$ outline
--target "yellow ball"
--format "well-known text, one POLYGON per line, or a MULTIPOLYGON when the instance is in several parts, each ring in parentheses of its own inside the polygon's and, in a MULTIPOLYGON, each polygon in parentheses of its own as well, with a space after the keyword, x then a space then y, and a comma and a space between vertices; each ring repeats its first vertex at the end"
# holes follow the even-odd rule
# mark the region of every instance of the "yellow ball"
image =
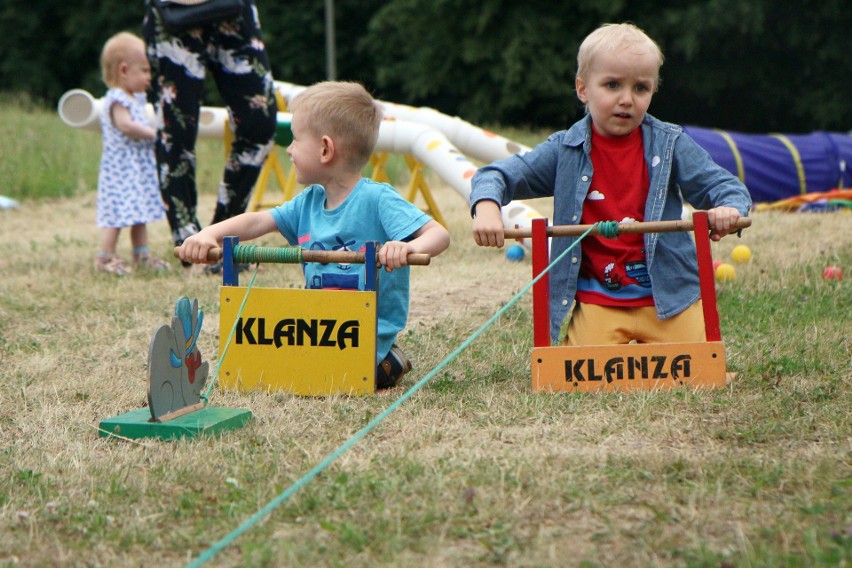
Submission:
POLYGON ((715 271, 715 275, 716 279, 720 282, 733 281, 735 278, 735 271, 734 267, 730 264, 726 263, 722 263, 717 267, 715 271))
POLYGON ((734 262, 739 263, 744 263, 749 261, 752 255, 751 251, 747 246, 743 245, 738 245, 732 250, 731 255, 734 262))

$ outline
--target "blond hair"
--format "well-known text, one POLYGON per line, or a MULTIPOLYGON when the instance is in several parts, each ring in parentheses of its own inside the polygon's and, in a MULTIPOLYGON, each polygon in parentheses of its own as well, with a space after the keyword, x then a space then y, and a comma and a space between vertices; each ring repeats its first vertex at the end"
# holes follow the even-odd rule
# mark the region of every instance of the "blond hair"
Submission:
POLYGON ((141 38, 129 32, 120 32, 111 37, 104 45, 102 50, 100 59, 102 76, 104 83, 109 87, 119 87, 118 81, 120 64, 127 62, 134 54, 141 52, 144 57, 145 51, 145 43, 141 38))
MULTIPOLYGON (((657 71, 662 66, 664 59, 661 49, 645 32, 635 25, 628 23, 603 24, 584 39, 578 51, 577 60, 578 67, 576 77, 584 81, 588 80, 591 66, 595 58, 602 53, 611 53, 625 49, 630 49, 639 54, 648 53, 657 58, 657 71)), ((659 84, 659 74, 655 79, 655 91, 659 84)))
POLYGON ((290 110, 294 113, 303 112, 308 115, 306 125, 311 132, 318 136, 328 135, 337 142, 338 146, 349 165, 360 170, 369 160, 377 142, 382 115, 381 108, 361 84, 353 82, 337 81, 324 81, 312 85, 293 98, 290 104, 290 110))

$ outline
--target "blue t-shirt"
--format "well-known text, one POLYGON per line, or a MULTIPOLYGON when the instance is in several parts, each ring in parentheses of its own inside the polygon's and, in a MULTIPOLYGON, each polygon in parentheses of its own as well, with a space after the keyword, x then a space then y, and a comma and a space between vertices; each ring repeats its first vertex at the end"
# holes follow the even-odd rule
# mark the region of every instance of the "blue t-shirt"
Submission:
MULTIPOLYGON (((279 231, 290 244, 313 250, 363 251, 367 241, 378 241, 380 245, 391 240, 406 241, 432 218, 402 197, 392 186, 362 177, 345 201, 333 210, 325 209, 326 196, 324 188, 318 185, 309 186, 291 200, 271 210, 279 231)), ((409 282, 410 270, 407 266, 389 273, 382 270, 379 277, 377 320, 377 364, 387 355, 397 335, 406 325, 409 306, 409 282)), ((364 289, 365 268, 363 264, 343 264, 303 263, 307 288, 364 289)))

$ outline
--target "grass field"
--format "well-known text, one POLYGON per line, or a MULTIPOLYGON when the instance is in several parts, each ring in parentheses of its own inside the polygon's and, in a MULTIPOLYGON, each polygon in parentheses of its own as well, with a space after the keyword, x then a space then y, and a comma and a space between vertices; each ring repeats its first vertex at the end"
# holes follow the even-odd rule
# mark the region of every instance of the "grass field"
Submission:
MULTIPOLYGON (((534 395, 530 389, 531 301, 528 294, 358 444, 218 554, 211 566, 640 566, 773 567, 848 566, 852 554, 852 215, 758 213, 740 241, 731 237, 713 246, 714 257, 727 260, 734 245, 746 243, 755 255, 748 264, 737 265, 737 280, 718 286, 719 308, 730 371, 737 377, 726 389, 603 395, 534 395), (829 263, 844 267, 846 280, 826 282, 820 274, 829 263)), ((98 239, 94 215, 99 135, 65 128, 52 113, 7 102, 0 107, 2 170, 7 185, 0 193, 21 200, 21 208, 0 212, 0 566, 184 566, 272 501, 390 405, 474 333, 530 280, 530 262, 509 263, 496 251, 475 248, 470 237, 466 203, 449 188, 432 179, 437 202, 450 227, 454 244, 429 267, 413 269, 411 322, 399 340, 417 367, 400 388, 377 397, 299 398, 282 394, 212 392, 211 405, 252 409, 255 421, 222 437, 169 442, 109 440, 98 436, 99 421, 142 406, 146 398, 147 350, 154 328, 169 321, 177 297, 198 298, 206 317, 200 352, 214 364, 219 343, 217 279, 173 272, 112 278, 91 270, 98 239)), ((201 148, 202 220, 211 218, 221 147, 211 143, 201 148)), ((298 268, 269 265, 257 276, 257 286, 300 286, 298 268)), ((165 223, 149 227, 154 251, 166 257, 170 249, 165 223)), ((129 256, 127 235, 121 235, 120 253, 129 256)))

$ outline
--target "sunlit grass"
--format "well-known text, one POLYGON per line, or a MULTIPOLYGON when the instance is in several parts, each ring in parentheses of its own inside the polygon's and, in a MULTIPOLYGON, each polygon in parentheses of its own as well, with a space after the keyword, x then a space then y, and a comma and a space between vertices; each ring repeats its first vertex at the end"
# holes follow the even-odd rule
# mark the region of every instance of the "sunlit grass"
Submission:
MULTIPOLYGON (((852 361, 852 214, 799 215, 758 213, 742 240, 726 239, 712 247, 715 258, 728 259, 733 245, 745 242, 754 253, 750 263, 736 265, 736 280, 718 286, 719 309, 729 368, 738 375, 726 389, 606 395, 533 394, 530 387, 531 308, 526 296, 361 442, 226 549, 211 564, 219 566, 845 566, 852 559, 850 437, 852 361), (843 266, 847 279, 823 281, 822 270, 827 263, 843 266)), ((96 175, 99 141, 96 133, 73 131, 48 114, 24 117, 16 128, 67 141, 60 160, 26 193, 0 192, 23 200, 19 209, 0 212, 0 528, 0 565, 57 566, 185 565, 280 494, 392 403, 402 390, 375 397, 307 398, 213 390, 211 405, 252 409, 253 423, 215 439, 123 442, 98 437, 98 422, 145 404, 147 349, 155 327, 168 322, 178 296, 197 297, 206 316, 200 352, 214 363, 223 330, 218 329, 218 279, 185 276, 178 270, 116 279, 92 272, 97 243, 91 175, 96 175), (65 193, 41 187, 64 178, 84 180, 65 193)), ((508 264, 501 253, 473 246, 466 202, 431 176, 434 193, 455 241, 430 267, 412 270, 412 321, 399 340, 416 365, 402 386, 407 389, 445 359, 530 280, 529 261, 508 264)), ((222 155, 221 143, 205 142, 201 206, 204 219, 211 212, 222 155)), ((257 285, 279 287, 300 286, 301 275, 295 267, 265 266, 257 285)), ((4 146, 3 171, 28 181, 28 161, 4 146)), ((168 257, 169 232, 162 222, 150 227, 153 250, 168 257)), ((122 234, 119 251, 128 254, 127 236, 122 234)))

